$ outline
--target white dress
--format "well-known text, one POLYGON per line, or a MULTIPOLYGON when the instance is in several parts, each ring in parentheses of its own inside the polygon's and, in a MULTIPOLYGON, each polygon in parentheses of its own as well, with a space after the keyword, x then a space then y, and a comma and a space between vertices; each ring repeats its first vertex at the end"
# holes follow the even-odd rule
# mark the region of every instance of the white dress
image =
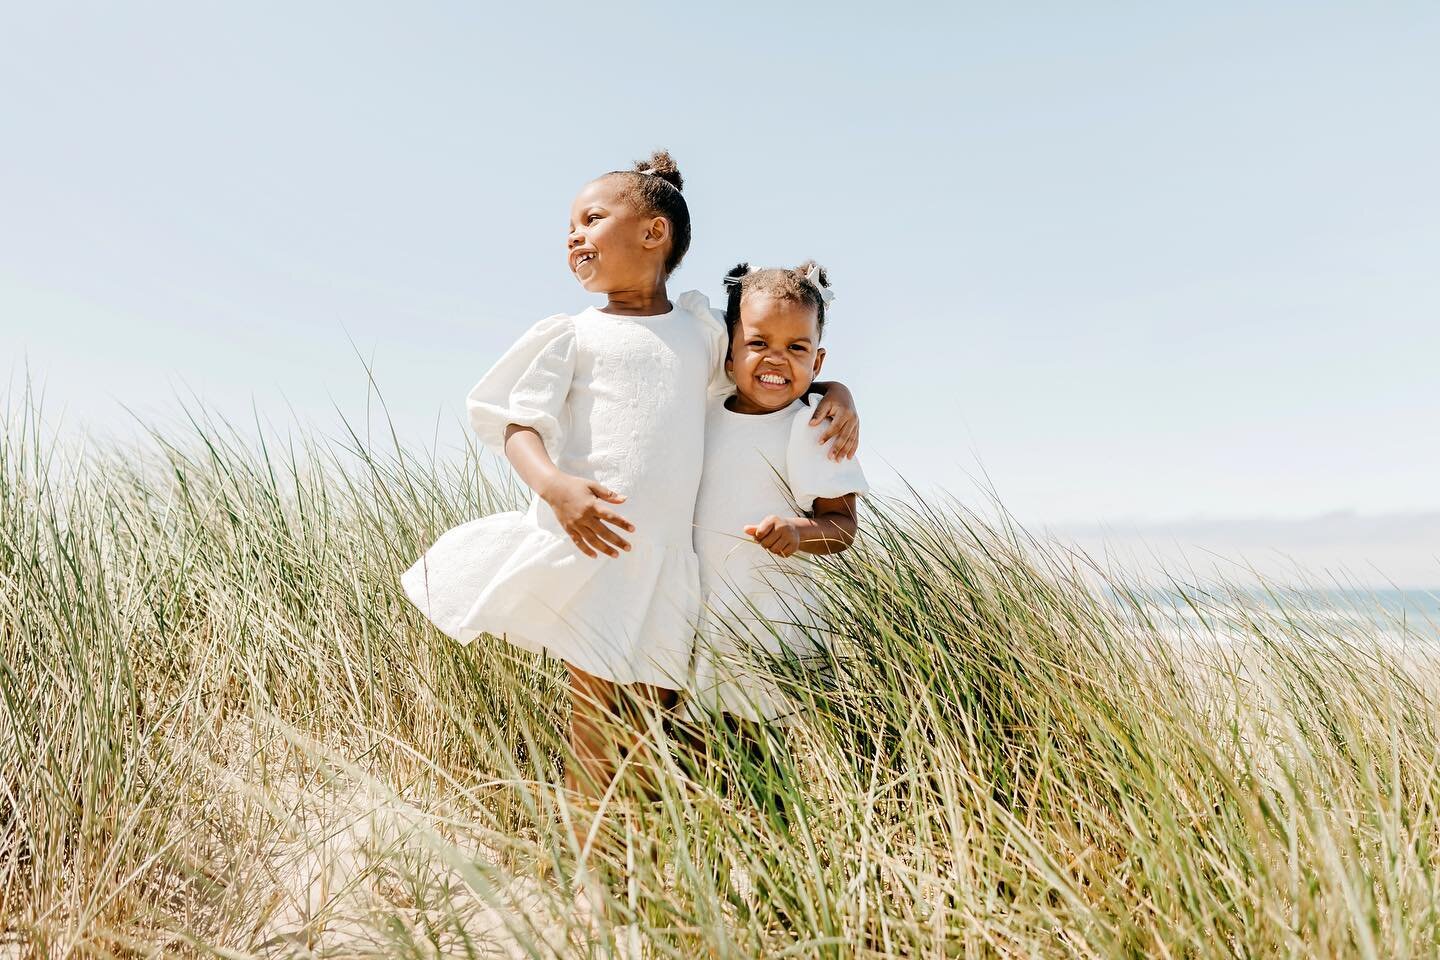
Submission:
POLYGON ((722 710, 750 720, 790 721, 778 690, 755 669, 757 648, 769 655, 804 659, 817 653, 812 643, 818 626, 808 612, 815 598, 809 584, 813 571, 801 555, 780 559, 746 536, 743 528, 770 515, 799 516, 812 510, 816 498, 832 499, 869 490, 858 460, 831 461, 827 455, 833 440, 819 444, 824 425, 809 425, 814 408, 799 400, 781 411, 750 416, 729 411, 719 400, 713 401, 706 422, 704 469, 695 514, 695 543, 700 562, 703 605, 700 635, 690 677, 687 710, 693 718, 722 710))
POLYGON ((575 315, 557 315, 536 323, 485 375, 467 396, 470 421, 484 443, 503 455, 504 432, 509 423, 535 428, 560 471, 598 481, 628 498, 610 507, 636 525, 634 533, 622 533, 633 547, 616 558, 584 556, 560 527, 551 509, 536 495, 525 513, 497 513, 448 530, 401 578, 406 594, 439 629, 463 644, 486 632, 525 650, 549 653, 590 673, 623 684, 641 682, 678 690, 686 681, 699 605, 698 565, 691 530, 704 450, 703 437, 708 397, 734 391, 724 370, 725 326, 698 291, 679 296, 669 314, 641 317, 616 316, 591 308, 575 315))

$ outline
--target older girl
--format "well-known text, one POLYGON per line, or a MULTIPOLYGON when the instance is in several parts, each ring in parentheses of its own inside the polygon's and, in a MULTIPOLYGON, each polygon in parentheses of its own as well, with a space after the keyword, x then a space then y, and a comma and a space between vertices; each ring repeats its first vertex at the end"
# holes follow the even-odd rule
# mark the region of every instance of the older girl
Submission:
MULTIPOLYGON (((689 248, 691 228, 681 175, 668 154, 660 151, 631 171, 613 171, 585 184, 571 205, 567 266, 587 292, 605 296, 605 305, 548 317, 526 331, 469 392, 469 421, 486 444, 502 452, 535 495, 525 513, 504 513, 472 521, 446 532, 402 577, 407 596, 442 630, 463 644, 488 633, 525 650, 548 653, 567 662, 573 699, 570 739, 581 769, 567 769, 567 786, 597 797, 613 778, 619 755, 634 742, 616 742, 610 732, 623 688, 642 701, 669 708, 686 682, 699 606, 699 575, 691 528, 702 467, 707 400, 734 390, 725 370, 725 323, 697 291, 670 298, 665 285, 689 248)), ((848 393, 835 384, 815 410, 816 421, 828 416, 840 453, 854 452, 856 424, 848 393)))

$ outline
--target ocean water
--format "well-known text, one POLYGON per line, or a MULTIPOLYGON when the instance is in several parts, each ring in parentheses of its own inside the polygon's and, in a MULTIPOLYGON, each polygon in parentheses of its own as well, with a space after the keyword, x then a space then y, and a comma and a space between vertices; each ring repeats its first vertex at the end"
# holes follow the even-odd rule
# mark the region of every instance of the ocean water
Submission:
POLYGON ((1275 591, 1254 588, 1237 591, 1246 601, 1276 610, 1287 609, 1315 612, 1342 612, 1417 623, 1432 622, 1440 623, 1440 595, 1437 591, 1388 589, 1367 590, 1361 589, 1291 589, 1275 591))
POLYGON ((1440 642, 1440 590, 1394 589, 1301 589, 1269 590, 1251 587, 1222 593, 1160 589, 1131 592, 1131 599, 1156 623, 1167 625, 1167 631, 1180 639, 1208 639, 1223 640, 1244 634, 1246 621, 1263 620, 1287 623, 1311 635, 1377 639, 1389 643, 1440 642))

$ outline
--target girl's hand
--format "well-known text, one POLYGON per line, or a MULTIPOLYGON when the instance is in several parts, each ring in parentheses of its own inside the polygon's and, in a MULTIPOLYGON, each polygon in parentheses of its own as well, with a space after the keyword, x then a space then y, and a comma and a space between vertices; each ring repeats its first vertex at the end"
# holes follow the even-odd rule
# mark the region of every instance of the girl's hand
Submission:
POLYGON ((767 517, 758 524, 747 525, 743 531, 767 550, 781 557, 789 557, 798 551, 801 545, 801 534, 792 519, 772 515, 767 517))
POLYGON ((597 482, 566 474, 557 474, 539 494, 554 512, 558 521, 580 551, 588 557, 596 557, 597 551, 613 558, 619 556, 618 550, 631 550, 630 544, 610 526, 634 533, 634 525, 603 504, 621 504, 626 498, 597 482))
POLYGON ((818 442, 823 444, 833 437, 835 441, 829 453, 830 459, 836 461, 854 456, 858 448, 859 438, 859 420, 850 391, 842 384, 836 382, 830 384, 824 396, 816 405, 810 421, 811 425, 816 425, 827 418, 831 419, 829 424, 822 432, 818 442))

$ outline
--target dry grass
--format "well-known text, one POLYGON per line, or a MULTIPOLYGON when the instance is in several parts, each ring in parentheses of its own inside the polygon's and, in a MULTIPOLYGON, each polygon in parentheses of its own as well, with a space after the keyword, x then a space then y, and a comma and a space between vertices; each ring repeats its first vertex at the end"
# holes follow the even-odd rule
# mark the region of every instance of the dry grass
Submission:
POLYGON ((0 956, 605 956, 632 935, 652 957, 1196 957, 1433 957, 1440 935, 1436 909, 1439 697, 1427 646, 1417 637, 1399 645, 1341 619, 1189 591, 1195 614, 1176 621, 1121 586, 1106 594, 1066 556, 957 509, 918 502, 871 504, 862 545, 820 569, 833 662, 822 672, 772 668, 803 708, 803 723, 768 733, 759 757, 715 726, 694 731, 704 750, 660 739, 662 795, 650 803, 621 788, 606 811, 607 842, 579 852, 570 838, 575 811, 557 787, 565 761, 562 671, 489 642, 462 649, 430 630, 400 595, 397 576, 441 529, 514 501, 516 491, 489 483, 476 451, 450 467, 359 439, 248 439, 199 415, 134 449, 68 448, 45 436, 32 403, 10 410, 0 452, 0 767, 0 956), (591 931, 576 912, 567 882, 581 856, 603 868, 610 900, 591 931))

